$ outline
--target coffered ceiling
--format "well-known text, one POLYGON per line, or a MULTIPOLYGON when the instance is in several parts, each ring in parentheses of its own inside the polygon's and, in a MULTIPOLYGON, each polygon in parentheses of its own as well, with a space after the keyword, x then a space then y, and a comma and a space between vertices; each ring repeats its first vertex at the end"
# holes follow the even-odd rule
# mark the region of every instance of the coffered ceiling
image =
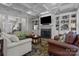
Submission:
POLYGON ((76 3, 2 3, 2 5, 3 5, 10 8, 11 9, 19 11, 25 13, 32 15, 40 15, 42 13, 46 12, 55 13, 55 14, 69 11, 76 10, 78 7, 79 9, 79 4, 78 3, 74 4, 76 3))

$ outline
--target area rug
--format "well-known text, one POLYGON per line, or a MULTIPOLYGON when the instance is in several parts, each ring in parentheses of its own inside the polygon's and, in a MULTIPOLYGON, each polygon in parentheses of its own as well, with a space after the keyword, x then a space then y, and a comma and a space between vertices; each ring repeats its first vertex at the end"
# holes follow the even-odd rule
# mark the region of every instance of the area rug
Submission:
POLYGON ((32 51, 24 55, 25 56, 48 56, 48 45, 47 41, 48 39, 41 38, 43 39, 40 40, 42 40, 40 44, 32 44, 32 51))

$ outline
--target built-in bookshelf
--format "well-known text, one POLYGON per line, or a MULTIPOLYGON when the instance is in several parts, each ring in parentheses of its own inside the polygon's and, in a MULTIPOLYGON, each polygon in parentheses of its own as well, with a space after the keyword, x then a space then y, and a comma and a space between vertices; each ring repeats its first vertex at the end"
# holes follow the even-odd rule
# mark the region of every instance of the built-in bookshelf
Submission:
POLYGON ((71 17, 71 29, 72 31, 76 31, 76 14, 72 14, 71 17))
POLYGON ((56 17, 56 30, 59 30, 59 17, 56 17))
POLYGON ((57 15, 55 19, 56 19, 56 29, 58 32, 59 33, 64 33, 70 31, 76 32, 76 26, 77 28, 76 21, 77 23, 76 19, 77 21, 76 17, 76 13, 74 12, 69 12, 71 13, 66 13, 58 15, 57 15))
POLYGON ((61 22, 61 30, 68 30, 69 28, 68 24, 69 26, 69 15, 64 15, 63 17, 62 15, 61 22))
POLYGON ((32 32, 35 32, 33 33, 38 34, 39 30, 38 32, 39 28, 39 20, 38 19, 34 19, 32 22, 32 32))
POLYGON ((38 26, 38 20, 34 20, 33 22, 32 20, 32 29, 35 30, 35 27, 38 26))

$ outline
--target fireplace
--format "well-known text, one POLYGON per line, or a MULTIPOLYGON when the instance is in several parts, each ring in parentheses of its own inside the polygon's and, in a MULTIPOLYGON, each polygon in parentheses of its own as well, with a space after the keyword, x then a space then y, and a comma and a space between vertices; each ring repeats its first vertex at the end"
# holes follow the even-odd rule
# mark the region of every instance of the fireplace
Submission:
POLYGON ((41 29, 41 37, 46 38, 51 38, 51 29, 41 29))

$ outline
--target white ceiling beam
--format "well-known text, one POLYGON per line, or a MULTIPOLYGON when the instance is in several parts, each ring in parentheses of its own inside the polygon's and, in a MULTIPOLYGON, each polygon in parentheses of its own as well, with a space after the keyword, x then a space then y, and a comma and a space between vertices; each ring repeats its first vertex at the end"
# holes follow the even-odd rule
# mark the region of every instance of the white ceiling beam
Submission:
POLYGON ((44 4, 43 3, 43 7, 48 10, 50 9, 44 4))
POLYGON ((0 3, 7 6, 11 6, 13 4, 9 3, 0 3))
POLYGON ((50 12, 48 11, 40 13, 41 14, 46 14, 50 12))
POLYGON ((23 4, 21 5, 23 5, 29 9, 31 9, 31 12, 32 11, 37 13, 39 11, 37 10, 32 9, 32 7, 33 6, 29 6, 27 2, 27 4, 25 3, 23 4))
POLYGON ((24 12, 26 11, 21 10, 21 9, 9 6, 8 6, 4 4, 1 5, 3 5, 10 8, 15 11, 22 12, 24 14, 28 14, 24 12))
POLYGON ((1 4, 11 8, 15 10, 21 11, 22 13, 27 14, 33 16, 35 14, 30 14, 27 12, 19 8, 8 6, 5 4, 1 4))

